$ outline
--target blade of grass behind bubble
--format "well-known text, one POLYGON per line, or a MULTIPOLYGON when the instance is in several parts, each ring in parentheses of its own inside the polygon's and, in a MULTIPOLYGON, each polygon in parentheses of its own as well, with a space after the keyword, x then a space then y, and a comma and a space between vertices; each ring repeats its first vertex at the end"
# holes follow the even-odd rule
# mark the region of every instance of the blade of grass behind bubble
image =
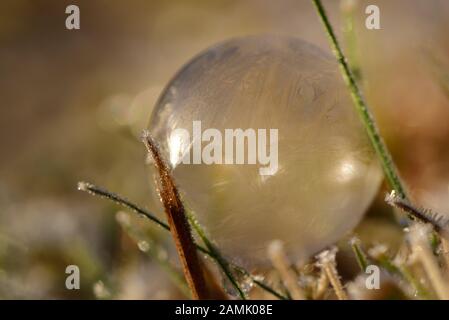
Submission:
POLYGON ((352 72, 344 55, 333 28, 329 20, 325 10, 320 0, 312 0, 317 13, 322 22, 332 48, 332 50, 338 62, 344 80, 348 88, 357 111, 378 157, 387 180, 390 185, 397 193, 401 198, 408 199, 406 188, 399 175, 390 153, 385 144, 380 134, 372 114, 364 98, 352 72))

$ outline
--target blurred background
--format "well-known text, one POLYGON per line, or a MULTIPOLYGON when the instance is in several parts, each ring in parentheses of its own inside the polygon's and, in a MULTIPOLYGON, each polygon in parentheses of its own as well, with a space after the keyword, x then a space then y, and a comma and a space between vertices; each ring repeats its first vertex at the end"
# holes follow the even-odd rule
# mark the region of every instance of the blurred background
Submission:
MULTIPOLYGON (((219 41, 236 36, 264 33, 288 34, 302 38, 330 52, 328 42, 311 2, 306 0, 221 0, 217 1, 99 0, 72 1, 34 0, 2 0, 0 7, 0 298, 69 298, 164 299, 185 297, 175 269, 177 258, 166 235, 143 220, 118 212, 117 206, 77 191, 77 181, 85 180, 107 187, 156 212, 162 212, 157 202, 144 164, 145 151, 139 140, 140 131, 147 125, 151 111, 163 87, 178 69, 199 51, 219 41), (71 264, 79 265, 81 272, 81 290, 65 289, 65 267, 71 264), (81 15, 81 30, 65 29, 65 7, 71 4, 79 5, 81 15), (132 231, 123 231, 132 224, 132 231)), ((323 1, 340 38, 346 46, 347 10, 353 10, 356 49, 353 54, 361 70, 364 91, 401 173, 418 203, 443 213, 449 211, 449 4, 446 0, 333 1, 323 1), (381 30, 366 30, 364 10, 368 4, 378 4, 381 14, 381 30)), ((357 232, 365 242, 375 242, 381 233, 385 241, 398 242, 401 236, 393 222, 391 210, 383 204, 384 187, 357 232)), ((342 276, 352 277, 349 262, 342 276)))

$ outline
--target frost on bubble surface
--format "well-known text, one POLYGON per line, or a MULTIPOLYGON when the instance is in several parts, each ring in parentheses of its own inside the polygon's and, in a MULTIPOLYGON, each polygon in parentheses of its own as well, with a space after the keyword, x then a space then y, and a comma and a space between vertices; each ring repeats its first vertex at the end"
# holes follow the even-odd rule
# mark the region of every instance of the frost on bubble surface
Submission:
POLYGON ((355 111, 334 59, 315 46, 296 38, 276 36, 252 36, 230 40, 212 47, 198 55, 183 67, 166 87, 153 111, 149 128, 165 156, 174 166, 174 176, 186 202, 225 254, 250 267, 261 267, 268 264, 267 245, 274 239, 281 239, 292 260, 306 258, 336 241, 357 225, 375 195, 381 181, 381 171, 366 134, 355 111), (180 164, 180 156, 192 150, 193 142, 171 135, 178 128, 186 129, 192 138, 192 121, 201 121, 202 130, 215 127, 224 135, 224 129, 278 129, 278 169, 274 175, 262 177, 259 173, 260 164, 180 164))

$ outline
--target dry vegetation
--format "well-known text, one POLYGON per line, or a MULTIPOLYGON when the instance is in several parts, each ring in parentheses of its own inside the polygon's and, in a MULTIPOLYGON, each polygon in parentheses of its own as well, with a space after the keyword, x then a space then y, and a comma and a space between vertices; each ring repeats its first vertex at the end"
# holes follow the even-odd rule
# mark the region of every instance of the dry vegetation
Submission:
MULTIPOLYGON (((117 211, 117 207, 97 204, 87 207, 78 204, 81 198, 69 198, 64 206, 57 201, 15 201, 8 195, 2 205, 4 216, 0 233, 0 297, 15 298, 79 297, 104 299, 117 298, 161 298, 318 299, 449 299, 449 217, 444 213, 422 207, 449 209, 448 158, 449 132, 446 125, 432 125, 439 118, 448 119, 448 101, 443 98, 449 85, 444 59, 427 59, 430 79, 422 84, 432 88, 426 96, 438 111, 422 111, 424 124, 406 134, 395 131, 401 121, 415 123, 412 110, 408 111, 408 103, 417 93, 404 97, 401 85, 393 83, 398 92, 385 94, 390 98, 401 99, 396 114, 389 110, 381 114, 381 128, 387 127, 385 137, 403 175, 412 187, 414 198, 409 196, 367 106, 366 100, 372 105, 382 100, 375 96, 373 88, 383 89, 380 76, 374 76, 366 99, 360 93, 373 72, 368 69, 365 73, 357 46, 348 46, 348 41, 362 42, 351 27, 343 35, 348 61, 344 56, 332 27, 319 1, 313 1, 316 6, 337 59, 342 63, 342 73, 383 167, 387 183, 364 220, 354 233, 307 261, 290 261, 281 242, 273 242, 266 254, 274 267, 270 270, 246 270, 222 254, 191 212, 185 209, 167 165, 158 154, 157 147, 148 135, 144 136, 145 147, 155 161, 161 206, 146 197, 157 198, 145 186, 148 181, 130 177, 127 171, 142 159, 137 156, 124 157, 139 153, 135 136, 143 125, 134 123, 108 128, 89 146, 89 133, 76 130, 64 137, 59 137, 47 150, 57 149, 75 136, 80 145, 86 145, 68 153, 51 165, 43 155, 41 160, 51 176, 61 179, 59 162, 69 163, 67 171, 77 175, 66 175, 65 189, 80 177, 92 177, 120 190, 125 190, 139 201, 149 203, 154 210, 148 210, 121 196, 89 183, 79 183, 78 189, 107 199, 124 207, 124 211, 117 211), (70 293, 46 283, 63 283, 64 266, 75 262, 85 271, 82 282, 88 284, 78 293, 70 293), (365 272, 369 265, 380 266, 380 290, 368 290, 365 284, 369 275, 365 272), (87 160, 79 160, 85 168, 93 161, 96 173, 85 172, 72 160, 84 152, 93 154, 87 160), (109 150, 112 129, 119 137, 120 155, 109 150), (20 212, 26 221, 15 224, 12 215, 20 212), (85 223, 68 223, 78 214, 85 223), (102 168, 111 158, 118 164, 102 168), (440 88, 437 98, 428 97, 440 88), (46 230, 51 222, 55 230, 46 230), (66 237, 71 240, 55 244, 66 237), (29 251, 29 242, 35 245, 29 251), (164 209, 166 220, 160 213, 164 209), (14 236, 25 233, 26 237, 14 236)), ((21 178, 28 189, 36 189, 33 199, 40 199, 42 190, 51 190, 54 198, 65 197, 58 184, 53 185, 50 178, 39 189, 31 183, 35 176, 27 171, 29 178, 21 178)), ((54 116, 61 123, 54 131, 59 133, 66 123, 76 122, 75 128, 89 124, 89 117, 72 110, 66 118, 54 116)), ((13 159, 22 165, 34 148, 13 159)), ((345 7, 344 18, 353 21, 354 8, 345 7)), ((449 44, 442 43, 443 50, 448 50, 449 44)), ((49 131, 42 139, 54 136, 49 131)), ((202 45, 191 46, 192 52, 202 45)), ((18 177, 13 179, 16 184, 21 184, 18 177)), ((148 94, 155 97, 157 89, 148 94)), ((119 112, 113 120, 124 115, 119 112)), ((134 101, 140 108, 143 103, 134 101)))

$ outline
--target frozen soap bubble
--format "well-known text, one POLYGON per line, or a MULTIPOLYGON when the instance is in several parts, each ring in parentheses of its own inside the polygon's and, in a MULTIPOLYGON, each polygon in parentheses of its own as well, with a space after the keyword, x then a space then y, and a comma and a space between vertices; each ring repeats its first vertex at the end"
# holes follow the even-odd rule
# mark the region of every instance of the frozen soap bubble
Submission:
POLYGON ((185 201, 226 255, 249 267, 262 267, 268 264, 267 247, 272 240, 278 239, 284 242, 287 252, 292 259, 304 259, 338 240, 357 225, 375 195, 381 181, 381 171, 366 134, 355 111, 334 59, 313 45, 296 38, 272 36, 251 36, 230 40, 211 47, 194 58, 181 69, 166 87, 153 111, 149 128, 165 157, 173 166, 173 174, 185 201), (261 175, 260 169, 268 166, 257 158, 255 164, 248 164, 250 155, 257 155, 248 137, 242 147, 246 151, 244 164, 236 164, 237 144, 232 155, 226 148, 225 129, 253 129, 259 142, 258 129, 266 129, 267 155, 271 149, 269 129, 278 129, 278 165, 271 168, 272 175, 261 175), (202 158, 202 153, 217 155, 205 147, 212 142, 222 142, 222 149, 213 149, 222 156, 222 163, 227 156, 235 164, 218 164, 219 156, 212 158, 216 160, 212 165, 210 158, 202 158), (194 123, 200 121, 202 137, 195 134, 194 123), (214 134, 204 135, 208 128, 215 128, 214 134))

